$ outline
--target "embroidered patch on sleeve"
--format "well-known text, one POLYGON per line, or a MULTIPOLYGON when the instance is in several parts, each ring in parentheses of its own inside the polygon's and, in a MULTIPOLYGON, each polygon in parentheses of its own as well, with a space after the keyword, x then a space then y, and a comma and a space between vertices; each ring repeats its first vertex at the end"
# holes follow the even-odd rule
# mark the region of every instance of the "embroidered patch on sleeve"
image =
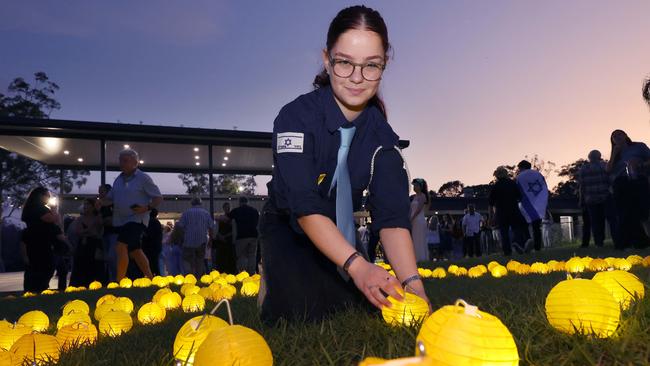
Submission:
POLYGON ((283 133, 277 133, 277 153, 303 153, 304 133, 294 132, 287 132, 283 133))

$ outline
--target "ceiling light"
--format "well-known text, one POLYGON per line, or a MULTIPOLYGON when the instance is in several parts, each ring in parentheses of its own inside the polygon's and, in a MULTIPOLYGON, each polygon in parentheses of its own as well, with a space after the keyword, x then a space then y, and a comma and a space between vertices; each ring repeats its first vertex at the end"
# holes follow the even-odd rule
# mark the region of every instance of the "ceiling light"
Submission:
POLYGON ((70 152, 67 150, 66 149, 63 153, 65 154, 63 155, 69 155, 70 152))
POLYGON ((144 160, 140 160, 139 163, 140 164, 144 164, 144 160))
POLYGON ((77 159, 79 163, 80 162, 83 162, 83 157, 82 159, 81 157, 77 159))
POLYGON ((122 146, 125 148, 123 149, 129 149, 130 147, 130 145, 126 144, 122 146))
POLYGON ((223 158, 226 162, 229 158, 227 156, 223 158))
POLYGON ((226 167, 227 164, 226 163, 222 163, 222 167, 226 167))
POLYGON ((226 153, 229 153, 227 154, 231 153, 231 149, 226 149, 226 153))
POLYGON ((197 154, 194 158, 197 160, 200 158, 197 154))
POLYGON ((199 148, 198 147, 194 147, 193 151, 194 150, 196 152, 200 151, 199 150, 199 148))
POLYGON ((198 166, 200 165, 200 162, 196 162, 195 165, 198 166))

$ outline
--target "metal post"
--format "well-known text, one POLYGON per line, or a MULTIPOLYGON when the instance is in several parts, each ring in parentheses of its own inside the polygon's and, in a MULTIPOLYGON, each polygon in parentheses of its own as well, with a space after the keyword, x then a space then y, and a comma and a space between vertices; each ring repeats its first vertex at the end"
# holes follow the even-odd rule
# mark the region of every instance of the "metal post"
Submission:
POLYGON ((209 166, 208 164, 209 184, 209 194, 210 210, 210 214, 214 219, 214 188, 213 167, 212 144, 208 145, 208 158, 209 166))
POLYGON ((100 155, 101 177, 101 185, 107 184, 106 183, 106 140, 101 138, 100 143, 100 155))

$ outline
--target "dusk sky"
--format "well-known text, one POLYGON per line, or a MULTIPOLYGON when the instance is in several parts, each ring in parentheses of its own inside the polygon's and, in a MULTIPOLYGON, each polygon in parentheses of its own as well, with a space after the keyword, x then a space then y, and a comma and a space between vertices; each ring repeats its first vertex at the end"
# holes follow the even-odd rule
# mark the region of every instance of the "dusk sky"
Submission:
MULTIPOLYGON (((489 182, 495 166, 514 163, 533 153, 560 166, 586 156, 595 147, 609 157, 609 135, 613 129, 622 128, 635 140, 648 142, 650 111, 641 98, 642 80, 650 74, 650 0, 452 1, 369 1, 364 3, 379 10, 387 23, 394 51, 380 88, 388 108, 389 121, 401 138, 412 141, 405 153, 413 176, 424 177, 435 191, 443 182, 458 179, 469 185, 489 182)), ((280 107, 310 90, 313 77, 321 67, 320 52, 324 45, 328 24, 340 9, 358 2, 338 1, 103 1, 22 1, 0 2, 0 87, 4 91, 12 79, 19 76, 31 79, 34 72, 43 71, 62 88, 55 95, 63 106, 51 118, 212 128, 269 131, 280 107)), ((159 185, 169 193, 181 192, 180 182, 171 176, 159 185)), ((262 185, 257 192, 267 193, 262 185)))

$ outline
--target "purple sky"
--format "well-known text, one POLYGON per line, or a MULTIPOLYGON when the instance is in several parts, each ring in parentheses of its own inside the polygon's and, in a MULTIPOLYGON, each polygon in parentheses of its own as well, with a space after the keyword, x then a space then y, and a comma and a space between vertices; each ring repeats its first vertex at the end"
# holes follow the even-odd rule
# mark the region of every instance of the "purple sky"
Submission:
MULTIPOLYGON (((608 136, 615 127, 625 129, 634 140, 647 141, 650 114, 640 95, 642 81, 650 72, 650 1, 553 0, 549 1, 373 1, 365 3, 381 11, 387 23, 394 52, 382 85, 391 125, 401 137, 412 141, 406 152, 412 175, 426 178, 432 190, 449 180, 459 179, 468 184, 487 183, 495 166, 514 163, 533 153, 560 166, 585 156, 590 149, 597 148, 609 156, 608 136)), ((337 1, 192 1, 35 2, 26 0, 0 3, 0 88, 4 89, 15 76, 30 78, 35 71, 44 71, 62 87, 56 96, 63 106, 51 118, 167 125, 270 131, 276 114, 283 105, 311 89, 311 82, 320 67, 320 50, 324 44, 328 23, 340 8, 354 3, 337 1)), ((161 187, 169 193, 181 191, 174 176, 159 177, 161 187)))

